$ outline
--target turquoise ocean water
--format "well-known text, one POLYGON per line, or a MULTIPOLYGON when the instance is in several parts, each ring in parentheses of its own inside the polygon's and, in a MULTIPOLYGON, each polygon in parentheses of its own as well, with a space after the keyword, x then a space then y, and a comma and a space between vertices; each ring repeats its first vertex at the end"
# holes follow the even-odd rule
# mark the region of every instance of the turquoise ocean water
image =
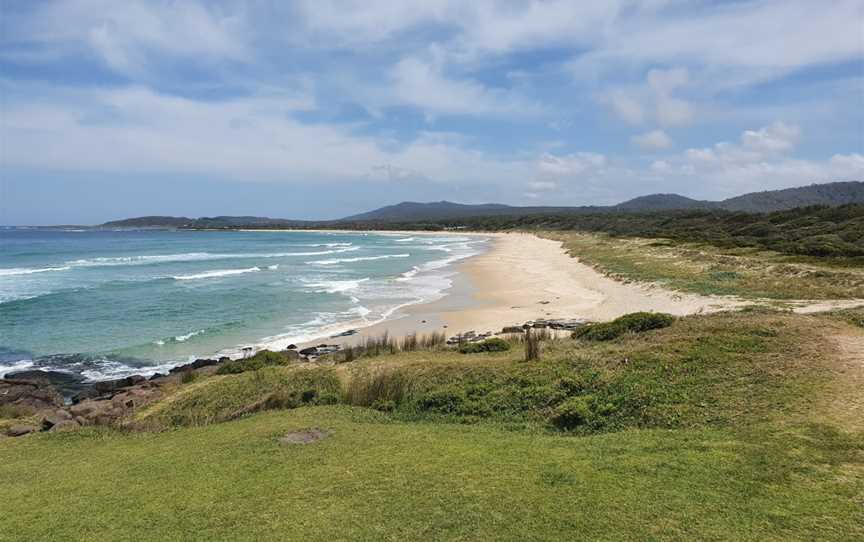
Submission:
POLYGON ((312 232, 71 231, 22 229, 1 229, 0 234, 0 374, 27 368, 56 369, 79 373, 93 380, 157 372, 202 356, 236 355, 243 346, 283 348, 288 344, 324 338, 347 329, 370 325, 395 316, 402 306, 441 298, 454 272, 452 264, 484 250, 486 240, 470 236, 312 232))

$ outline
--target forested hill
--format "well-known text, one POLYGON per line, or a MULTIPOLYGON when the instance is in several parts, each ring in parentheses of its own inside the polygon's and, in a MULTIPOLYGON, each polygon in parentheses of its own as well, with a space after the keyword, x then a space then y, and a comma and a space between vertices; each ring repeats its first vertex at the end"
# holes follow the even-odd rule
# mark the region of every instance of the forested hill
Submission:
POLYGON ((734 212, 723 209, 710 209, 617 213, 574 214, 570 213, 514 216, 479 217, 444 220, 425 224, 409 223, 354 223, 354 227, 367 227, 371 229, 461 229, 477 231, 535 230, 554 231, 574 231, 603 233, 615 236, 671 239, 680 242, 702 242, 721 247, 750 247, 777 251, 782 253, 821 257, 864 258, 864 204, 849 204, 834 207, 824 206, 811 206, 767 213, 734 212))
POLYGON ((639 197, 611 206, 553 207, 534 206, 524 207, 493 204, 465 205, 445 201, 428 203, 406 202, 343 218, 342 222, 397 222, 443 220, 470 217, 503 216, 521 216, 543 214, 592 214, 618 212, 641 212, 698 209, 719 209, 762 213, 814 205, 834 206, 852 203, 864 203, 864 182, 836 182, 786 189, 751 193, 720 201, 695 200, 676 194, 655 194, 639 197))
POLYGON ((443 201, 426 203, 405 202, 337 220, 323 221, 308 221, 250 216, 221 216, 196 218, 161 216, 148 216, 108 222, 100 226, 104 228, 188 228, 192 229, 352 227, 368 228, 369 224, 385 225, 399 223, 428 224, 442 221, 483 217, 512 217, 543 215, 595 215, 690 210, 723 210, 762 213, 814 205, 833 206, 849 204, 864 204, 864 182, 835 182, 781 190, 751 193, 720 201, 697 200, 674 194, 655 194, 639 197, 611 206, 554 207, 546 206, 533 206, 527 207, 492 204, 469 205, 443 201))

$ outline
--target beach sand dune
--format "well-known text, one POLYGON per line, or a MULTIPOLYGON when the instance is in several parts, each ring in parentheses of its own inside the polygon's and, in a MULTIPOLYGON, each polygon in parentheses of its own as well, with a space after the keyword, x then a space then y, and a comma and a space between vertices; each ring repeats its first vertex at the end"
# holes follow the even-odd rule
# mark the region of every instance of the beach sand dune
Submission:
MULTIPOLYGON (((339 344, 355 344, 370 336, 379 336, 386 332, 392 336, 443 331, 449 336, 468 331, 485 332, 499 332, 503 327, 518 325, 537 319, 582 319, 592 321, 606 321, 631 312, 644 311, 662 312, 680 316, 734 309, 759 302, 727 296, 708 296, 671 291, 655 283, 622 282, 610 278, 566 252, 560 242, 525 233, 482 234, 490 239, 490 250, 466 260, 457 267, 459 273, 453 277, 453 285, 441 300, 404 307, 395 318, 360 330, 356 336, 327 341, 339 344)), ((795 312, 811 312, 862 305, 864 300, 852 300, 787 302, 795 312)))
POLYGON ((671 291, 652 284, 623 283, 605 276, 566 253, 560 242, 526 234, 496 234, 492 249, 467 261, 460 269, 476 289, 473 295, 478 304, 454 311, 442 311, 441 318, 448 326, 458 330, 470 328, 492 329, 540 318, 581 318, 591 320, 609 320, 627 313, 639 311, 654 311, 682 315, 723 310, 742 305, 742 301, 727 297, 690 295, 671 291))

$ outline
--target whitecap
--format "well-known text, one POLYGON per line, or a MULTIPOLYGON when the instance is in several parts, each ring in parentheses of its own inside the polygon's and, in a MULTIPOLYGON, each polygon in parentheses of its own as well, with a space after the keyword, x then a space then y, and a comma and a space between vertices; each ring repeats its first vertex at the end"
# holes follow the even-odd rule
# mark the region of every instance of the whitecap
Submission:
POLYGON ((57 271, 65 271, 70 269, 70 266, 63 266, 59 267, 35 268, 10 268, 0 269, 0 276, 9 276, 26 275, 38 273, 57 271))
POLYGON ((176 280, 190 280, 221 277, 225 276, 236 275, 260 271, 260 267, 251 267, 253 268, 226 270, 216 270, 195 274, 172 276, 176 280))
POLYGON ((334 265, 342 263, 351 263, 363 261, 370 261, 394 258, 406 258, 411 255, 407 253, 401 254, 394 254, 375 256, 348 258, 337 258, 324 260, 320 260, 307 262, 308 264, 329 265, 334 265))
POLYGON ((306 284, 306 287, 317 289, 316 291, 320 293, 340 293, 355 289, 359 287, 361 283, 371 280, 367 277, 363 279, 335 281, 324 281, 306 284))
POLYGON ((175 342, 184 342, 195 336, 205 333, 205 330, 197 330, 199 331, 194 331, 187 334, 175 336, 174 339, 175 342))

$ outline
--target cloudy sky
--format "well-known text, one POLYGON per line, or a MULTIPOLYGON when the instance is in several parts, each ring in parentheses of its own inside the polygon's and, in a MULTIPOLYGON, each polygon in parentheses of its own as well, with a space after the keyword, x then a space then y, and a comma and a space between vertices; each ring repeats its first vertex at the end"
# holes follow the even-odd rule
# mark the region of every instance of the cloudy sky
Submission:
POLYGON ((90 223, 143 214, 205 215, 249 214, 296 218, 331 218, 405 200, 571 205, 612 203, 652 192, 675 192, 692 197, 718 199, 750 191, 864 177, 864 0, 744 0, 470 1, 269 1, 3 0, 0 25, 0 224, 90 223))

